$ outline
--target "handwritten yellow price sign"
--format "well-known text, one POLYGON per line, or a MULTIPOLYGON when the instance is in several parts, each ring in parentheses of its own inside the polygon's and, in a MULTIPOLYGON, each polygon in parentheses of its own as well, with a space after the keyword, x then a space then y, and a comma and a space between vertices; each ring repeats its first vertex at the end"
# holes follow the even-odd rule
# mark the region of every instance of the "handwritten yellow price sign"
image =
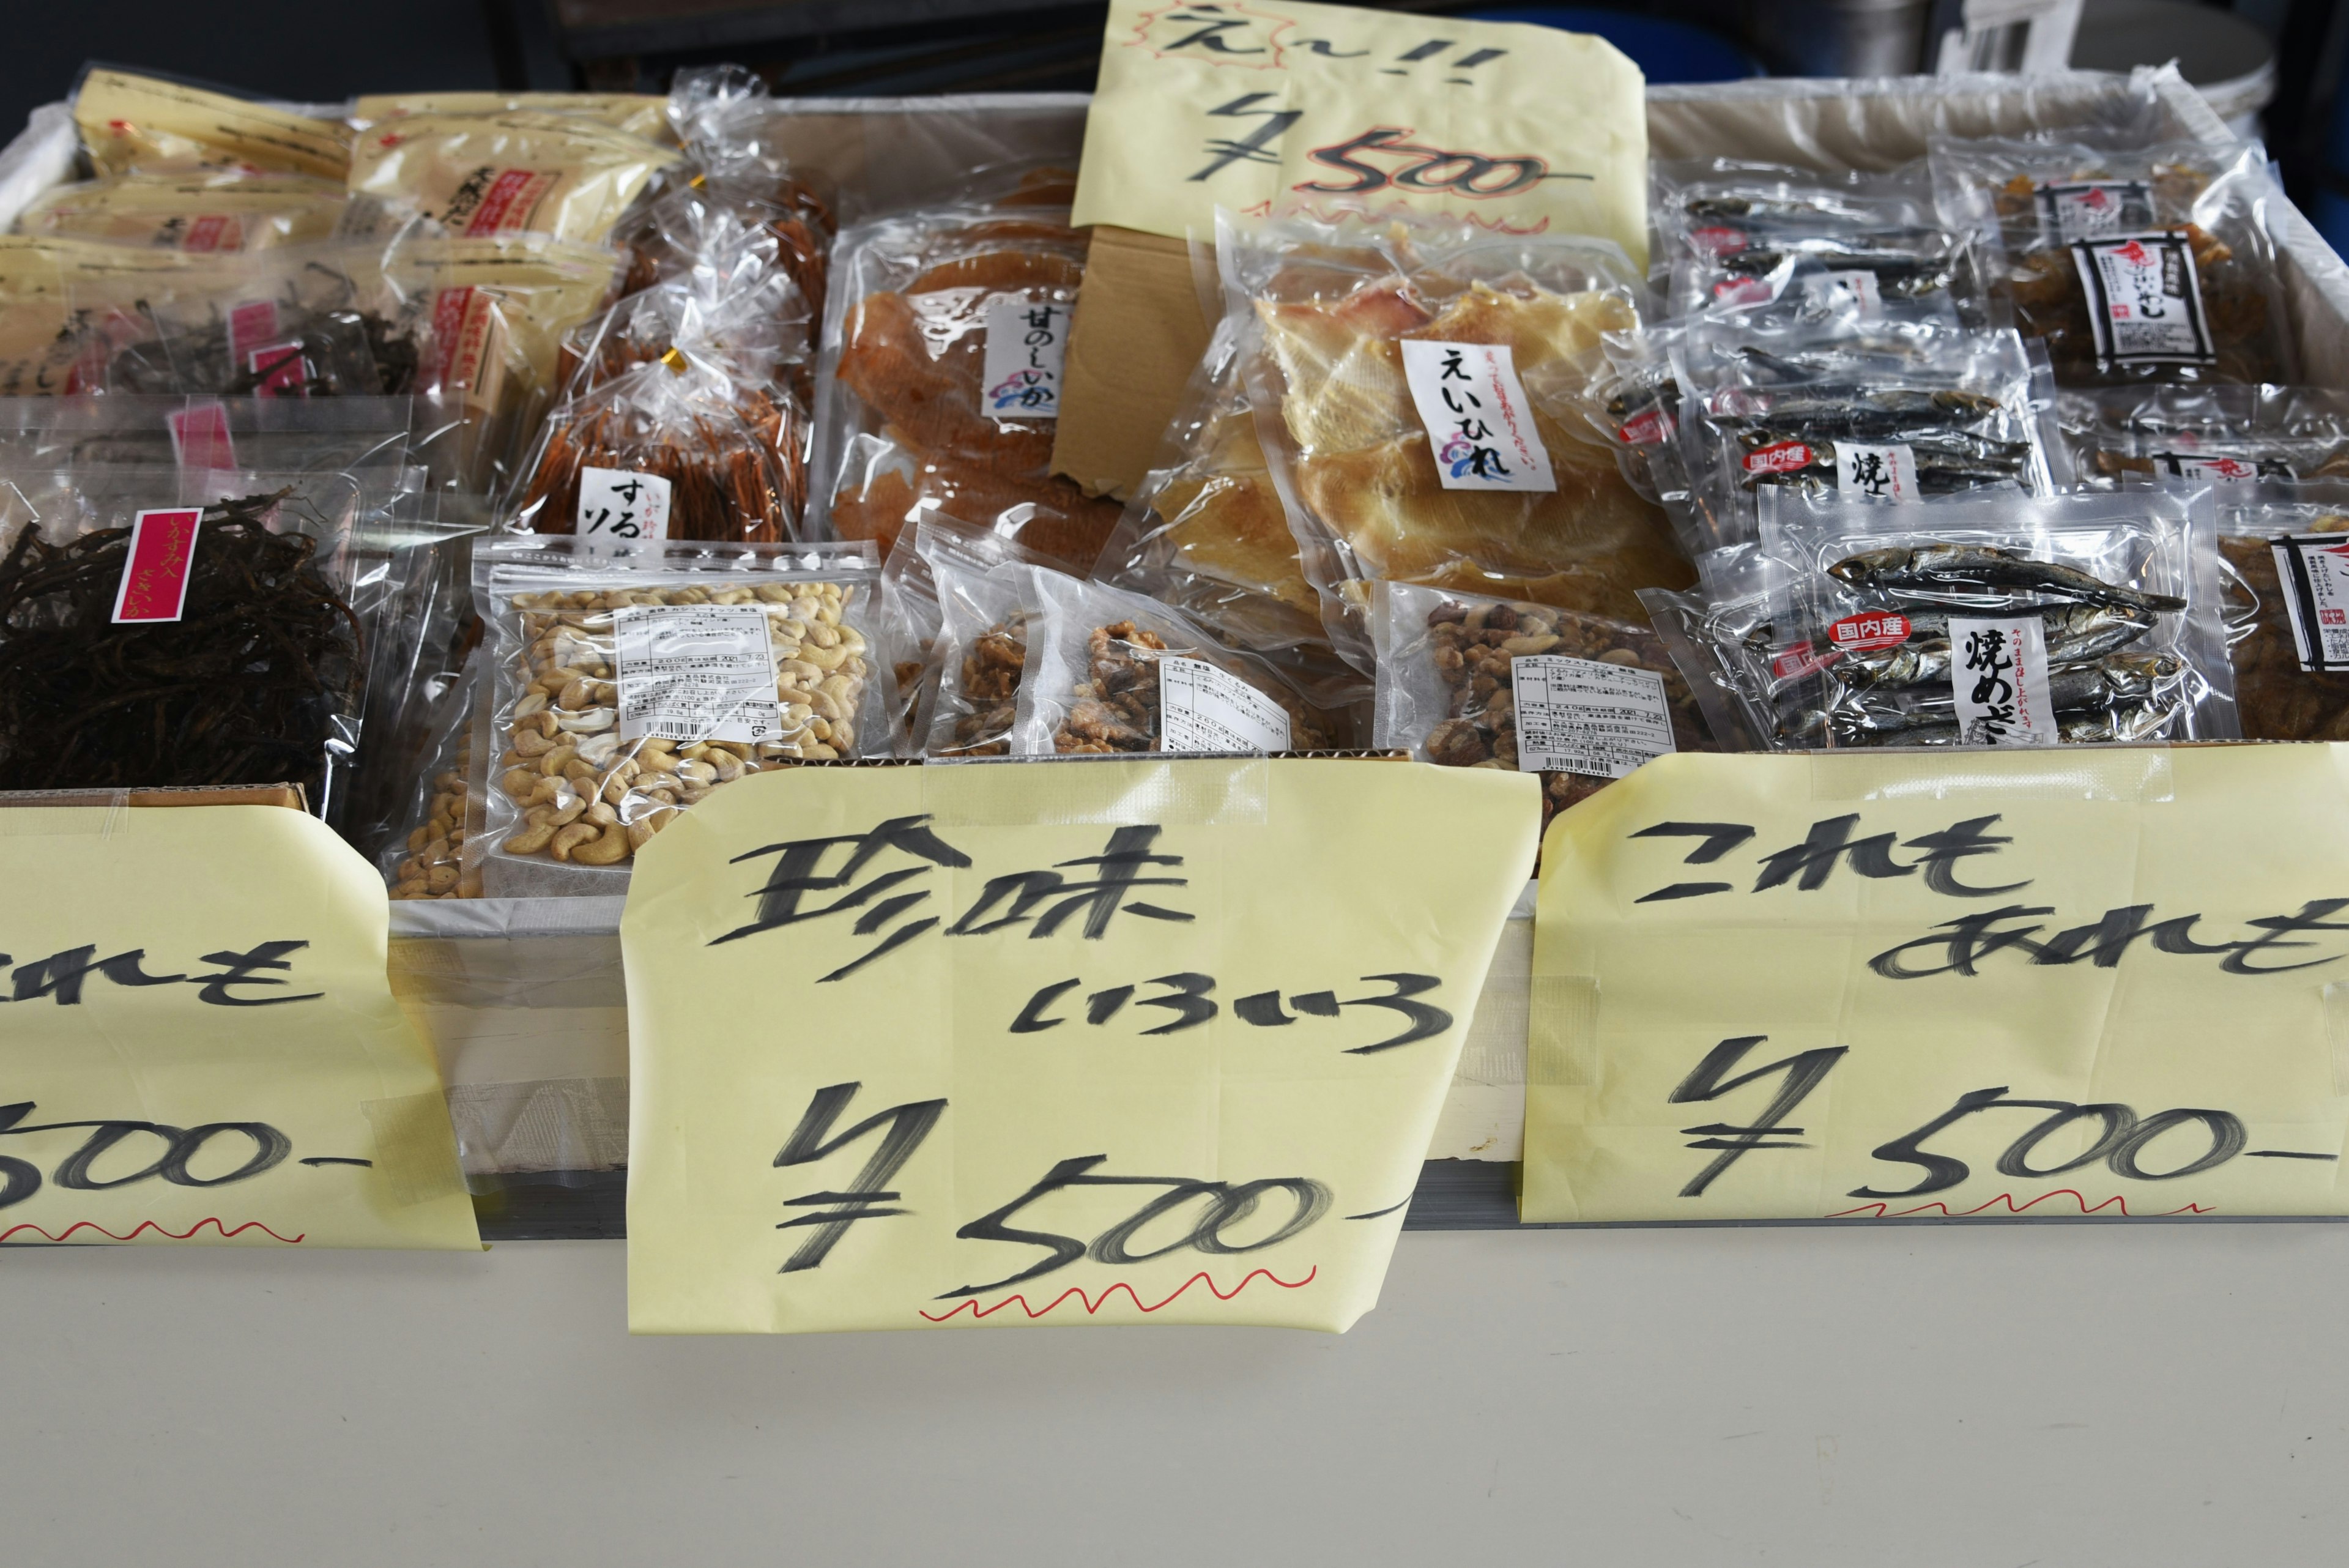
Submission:
POLYGON ((1275 1324, 1342 1330, 1373 1304, 1485 973, 1533 853, 1538 799, 1529 776, 1379 762, 1169 760, 779 772, 730 784, 664 832, 639 858, 623 925, 631 1044, 630 1319, 637 1332, 760 1332, 1163 1322, 1275 1324))
POLYGON ((432 1055, 393 1001, 385 968, 388 908, 380 877, 315 817, 285 807, 243 805, 170 807, 15 807, 0 812, 0 873, 16 894, 0 918, 0 1241, 222 1242, 265 1247, 479 1248, 480 1243, 432 1055))
POLYGON ((2349 748, 2293 746, 1768 757, 1680 755, 1661 759, 1557 819, 1547 844, 1537 912, 1522 1217, 1557 1221, 2060 1215, 2329 1215, 2348 1212, 2349 1043, 2349 748))

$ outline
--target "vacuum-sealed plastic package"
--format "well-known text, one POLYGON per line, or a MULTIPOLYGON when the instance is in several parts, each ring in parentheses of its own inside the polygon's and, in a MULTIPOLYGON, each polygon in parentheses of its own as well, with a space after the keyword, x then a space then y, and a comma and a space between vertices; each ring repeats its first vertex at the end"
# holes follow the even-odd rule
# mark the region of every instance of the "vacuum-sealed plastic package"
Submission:
POLYGON ((1670 316, 1728 309, 1769 318, 1822 323, 1930 318, 1958 325, 1964 277, 1964 238, 1940 224, 1929 170, 1921 163, 1887 173, 1846 171, 1829 174, 1782 165, 1718 158, 1658 161, 1651 167, 1651 221, 1661 243, 1651 261, 1670 316))
POLYGON ((908 537, 923 554, 937 603, 938 625, 927 660, 935 671, 935 692, 919 709, 913 732, 924 757, 940 759, 1006 755, 1011 753, 1032 623, 1041 597, 1037 581, 1053 571, 1027 559, 988 559, 987 545, 975 550, 938 530, 926 516, 908 537))
POLYGON ((1226 648, 1179 613, 1151 599, 1045 569, 1027 569, 1032 592, 1011 752, 1025 756, 1170 753, 1274 753, 1344 748, 1355 743, 1349 714, 1324 711, 1309 702, 1279 671, 1263 658, 1226 648))
POLYGON ((1681 380, 1682 448, 1701 499, 1692 512, 1716 547, 1754 539, 1757 497, 1772 491, 1898 503, 2001 487, 2047 495, 2058 488, 2051 388, 2039 377, 2022 340, 2011 330, 1991 332, 1917 322, 1882 323, 1864 332, 1796 327, 1779 333, 1692 328, 1672 359, 1681 380))
POLYGON ((1892 507, 1837 497, 1775 496, 1764 510, 1762 552, 1774 576, 1770 598, 1779 677, 1773 690, 1749 694, 1748 714, 1769 719, 1763 739, 1773 747, 2037 745, 2144 740, 2234 739, 2239 732, 2226 642, 2214 505, 2207 489, 2041 498, 1993 494, 1892 507))
POLYGON ((474 90, 363 95, 354 101, 349 119, 362 130, 390 120, 428 113, 482 116, 518 112, 575 116, 659 142, 671 140, 665 97, 654 94, 532 91, 512 92, 474 90))
POLYGON ((2114 488, 2137 481, 2229 485, 2260 480, 2349 479, 2349 392, 2322 388, 2273 386, 2151 384, 2063 394, 2057 402, 2076 478, 2083 488, 2114 488))
MULTIPOLYGON (((879 592, 890 661, 906 731, 917 751, 926 745, 947 665, 952 664, 958 692, 968 692, 978 671, 967 662, 970 639, 995 626, 995 621, 974 622, 968 613, 971 579, 1004 565, 1046 566, 1049 562, 1014 541, 934 513, 902 533, 882 570, 879 592)), ((1009 732, 1010 698, 1016 694, 1017 659, 1002 693, 1005 734, 1009 732)), ((1000 666, 1000 649, 991 650, 987 663, 1000 666)))
POLYGON ((740 418, 725 369, 675 352, 669 359, 637 366, 562 403, 549 415, 523 472, 527 475, 506 511, 508 526, 525 532, 574 535, 590 545, 668 539, 778 543, 797 537, 799 518, 770 440, 740 418))
POLYGON ((1601 337, 1636 326, 1640 285, 1617 246, 1580 237, 1495 235, 1453 219, 1403 225, 1278 220, 1247 227, 1226 218, 1218 234, 1228 314, 1243 321, 1243 369, 1266 455, 1334 644, 1361 670, 1373 662, 1361 618, 1370 581, 1393 580, 1517 597, 1594 613, 1636 615, 1638 588, 1682 586, 1690 579, 1663 516, 1632 489, 1580 411, 1602 369, 1601 337))
POLYGON ((487 669, 486 658, 477 652, 459 683, 442 695, 434 713, 426 761, 409 804, 408 820, 413 824, 380 857, 392 900, 481 897, 481 878, 478 864, 469 871, 465 863, 467 840, 481 827, 481 805, 472 793, 471 777, 479 702, 487 669))
POLYGON ((1373 743, 1437 765, 1488 767, 1541 774, 1544 821, 1660 754, 1713 749, 1693 698, 1659 637, 1647 626, 1533 604, 1383 582, 1372 587, 1371 621, 1379 654, 1373 743))
POLYGON ((515 109, 479 115, 426 112, 403 116, 359 134, 353 149, 348 182, 351 193, 380 203, 388 227, 411 215, 421 218, 435 233, 471 239, 526 231, 593 244, 604 242, 641 189, 678 154, 638 136, 577 116, 515 109))
POLYGON ((2125 150, 2054 141, 1936 140, 1930 156, 1943 221, 1978 235, 1987 288, 2025 337, 2045 342, 2058 382, 2067 388, 2149 380, 2251 383, 2289 381, 2293 369, 2268 214, 2281 201, 2256 146, 2172 142, 2125 150))
POLYGON ((711 788, 748 774, 802 761, 894 753, 888 671, 874 665, 868 627, 879 561, 868 544, 794 546, 647 542, 623 555, 593 555, 579 539, 509 537, 485 543, 475 553, 475 598, 490 633, 493 742, 474 763, 483 798, 484 890, 491 896, 610 892, 636 849, 711 788))
POLYGON ((347 195, 342 184, 298 174, 224 170, 176 174, 129 175, 57 187, 36 198, 17 219, 18 233, 72 235, 93 240, 202 252, 231 252, 327 241, 336 232, 345 211, 347 195))
POLYGON ((155 464, 271 472, 407 466, 418 411, 411 399, 345 397, 327 400, 111 395, 0 398, 0 472, 74 466, 155 464))
POLYGON ((1094 566, 1095 579, 1170 604, 1229 644, 1264 655, 1281 667, 1307 693, 1326 703, 1342 701, 1361 675, 1336 655, 1321 619, 1319 597, 1304 575, 1298 544, 1264 456, 1240 371, 1241 321, 1234 317, 1219 324, 1165 441, 1160 462, 1146 474, 1094 566))
POLYGON ((818 381, 819 446, 813 465, 815 506, 834 534, 891 546, 900 530, 932 510, 990 527, 1079 571, 1090 569, 1119 515, 1116 503, 1094 500, 1050 472, 1062 359, 1087 244, 1059 208, 1001 210, 965 205, 883 218, 844 232, 838 245, 818 381))
POLYGON ((2242 735, 2247 740, 2324 742, 2349 741, 2349 482, 2330 479, 2301 482, 2262 480, 2221 485, 2215 489, 2220 550, 2233 574, 2228 619, 2236 701, 2242 735))
POLYGON ((414 516, 418 478, 400 470, 267 474, 144 467, 10 472, 0 493, 0 789, 124 788, 292 783, 303 785, 313 811, 338 824, 357 747, 375 651, 413 633, 398 623, 409 548, 441 536, 414 516))

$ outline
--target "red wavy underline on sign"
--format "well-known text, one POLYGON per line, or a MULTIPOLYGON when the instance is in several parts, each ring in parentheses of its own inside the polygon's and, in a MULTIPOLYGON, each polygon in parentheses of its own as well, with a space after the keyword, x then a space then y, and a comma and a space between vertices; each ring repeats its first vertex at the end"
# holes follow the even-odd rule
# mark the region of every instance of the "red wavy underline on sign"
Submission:
POLYGON ((2067 1196, 2074 1199, 2083 1215, 2091 1215, 2117 1205, 2123 1217, 2165 1217, 2184 1213, 2203 1214, 2213 1212, 2214 1209, 2190 1203, 2158 1216, 2131 1216, 2124 1197, 2116 1194, 2092 1207, 2077 1189, 2063 1189, 2045 1193, 2017 1206, 2012 1193, 2002 1193, 1973 1208, 1954 1213, 1938 1201, 1889 1214, 1887 1203, 1878 1202, 1832 1213, 1826 1218, 1842 1218, 1859 1214, 1876 1218, 1903 1218, 1936 1210, 1946 1218, 1970 1217, 2003 1203, 2009 1212, 2020 1214, 2050 1199, 2067 1196))
POLYGON ((208 1217, 194 1223, 185 1232, 172 1232, 152 1220, 143 1221, 128 1235, 118 1234, 93 1221, 78 1221, 61 1234, 51 1234, 44 1227, 28 1222, 19 1223, 0 1233, 0 1243, 25 1231, 36 1231, 52 1242, 63 1242, 82 1229, 90 1229, 119 1241, 130 1241, 150 1229, 161 1236, 179 1241, 190 1240, 207 1224, 212 1227, 226 1241, 253 1229, 260 1229, 278 1241, 291 1245, 304 1241, 306 1232, 287 1239, 259 1221, 248 1221, 230 1230, 217 1218, 208 1217))
POLYGON ((1088 1315, 1095 1315, 1113 1294, 1123 1291, 1138 1310, 1147 1314, 1164 1308, 1195 1284, 1205 1282, 1212 1293, 1224 1302, 1235 1298, 1259 1276, 1284 1289, 1296 1290, 1309 1284, 1318 1274, 1318 1265, 1312 1266, 1304 1279, 1293 1282, 1281 1280, 1267 1269, 1254 1270, 1227 1293, 1220 1289, 1206 1272, 1196 1273, 1155 1305, 1144 1305, 1128 1284, 1121 1281, 1103 1291, 1098 1300, 1086 1297, 1081 1287, 1071 1287, 1040 1309, 1031 1308, 1023 1295, 1016 1293, 982 1309, 972 1300, 966 1300, 945 1314, 919 1314, 933 1323, 943 1323, 968 1309, 977 1321, 1016 1303, 1031 1321, 1046 1315, 1074 1295, 1083 1304, 1088 1315))

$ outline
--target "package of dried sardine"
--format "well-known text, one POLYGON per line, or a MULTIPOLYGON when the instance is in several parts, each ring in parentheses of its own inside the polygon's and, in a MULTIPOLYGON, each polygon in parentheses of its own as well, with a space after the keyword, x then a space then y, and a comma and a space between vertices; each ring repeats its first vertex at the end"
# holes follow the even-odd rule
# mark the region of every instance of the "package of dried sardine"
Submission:
POLYGON ((148 787, 298 783, 315 812, 339 826, 367 704, 370 667, 414 630, 400 624, 410 549, 442 536, 415 514, 420 475, 390 468, 337 472, 266 473, 148 467, 8 472, 0 494, 0 790, 148 787))
POLYGON ((1372 586, 1371 620, 1379 653, 1372 743, 1432 763, 1540 773, 1544 821, 1652 758, 1678 751, 1713 751, 1692 693, 1657 634, 1647 625, 1510 600, 1401 584, 1372 586))
POLYGON ((2227 626, 2242 735, 2249 740, 2349 742, 2349 482, 2327 479, 2310 481, 2260 480, 2215 487, 2220 550, 2229 568, 2227 626))
POLYGON ((517 492, 502 508, 504 524, 516 531, 575 536, 591 545, 676 538, 774 544, 796 538, 800 524, 771 439, 744 420, 725 368, 674 349, 666 358, 636 367, 561 404, 548 417, 517 492))
POLYGON ((2062 394, 2056 405, 2079 488, 2108 489, 2143 481, 2229 485, 2261 480, 2349 479, 2349 391, 2311 387, 2150 384, 2062 394))
POLYGON ((1773 666, 1787 670, 1766 694, 1774 747, 2032 745, 2152 740, 2235 739, 2240 732, 2227 655, 2214 504, 2209 488, 2041 498, 1992 494, 1891 506, 1833 496, 1773 495, 1763 510, 1761 552, 1770 569, 1773 666))
POLYGON ((1975 236, 1986 289, 2025 337, 2045 342, 2059 383, 2067 387, 2158 381, 2255 383, 2290 381, 2293 366, 2268 215, 2282 201, 2255 145, 2175 142, 2123 150, 2062 142, 1935 140, 1930 158, 1942 221, 1975 236))
POLYGON ((1819 324, 1928 318, 1960 324, 1960 299, 1967 288, 1964 238, 1939 223, 1929 171, 1922 161, 1889 172, 1818 171, 1783 165, 1717 158, 1651 163, 1651 217, 1659 240, 1651 271, 1671 317, 1716 310, 1819 324))
POLYGON ((1145 475, 1093 568, 1095 580, 1153 597, 1181 610, 1227 644, 1261 654, 1281 667, 1302 690, 1328 705, 1350 701, 1361 686, 1361 675, 1337 655, 1322 621, 1319 597, 1304 575, 1299 546, 1265 459, 1240 370, 1241 320, 1220 322, 1165 439, 1158 463, 1145 475))
POLYGON ((1030 568, 1026 585, 1031 594, 1011 750, 1014 755, 1039 756, 1163 752, 1267 754, 1350 747, 1357 743, 1352 714, 1318 708, 1262 657, 1227 648, 1178 612, 1152 599, 1050 570, 1030 568))
POLYGON ((1119 515, 1117 503, 1093 499, 1050 472, 1065 346, 1088 244, 1061 209, 960 205, 887 217, 845 230, 837 246, 818 377, 819 426, 812 510, 840 537, 874 540, 885 553, 903 528, 934 509, 1006 535, 1077 571, 1089 570, 1119 515))
POLYGON ((2000 488, 2044 495, 2058 488, 2052 392, 2016 333, 1885 321, 1860 331, 1799 326, 1768 333, 1720 322, 1692 325, 1671 356, 1680 382, 1682 453, 1694 477, 1691 523, 1713 532, 1712 546, 1754 539, 1758 496, 1786 491, 1893 503, 2000 488))
POLYGON ((874 658, 869 627, 879 562, 868 543, 793 545, 649 542, 605 556, 574 537, 507 537, 481 545, 474 558, 475 600, 489 631, 492 713, 489 742, 474 755, 474 792, 482 797, 483 888, 488 897, 616 893, 632 855, 667 822, 723 782, 799 761, 895 754, 889 672, 874 658))
POLYGON ((1226 217, 1218 234, 1227 316, 1240 321, 1242 368, 1265 456, 1335 647, 1361 670, 1375 663, 1364 620, 1369 583, 1387 579, 1519 597, 1592 613, 1635 616, 1640 587, 1683 586, 1692 576, 1663 515, 1632 488, 1582 410, 1605 366, 1601 337, 1636 327, 1642 288, 1619 250, 1606 242, 1570 236, 1494 234, 1462 220, 1327 224, 1299 218, 1244 223, 1226 217))

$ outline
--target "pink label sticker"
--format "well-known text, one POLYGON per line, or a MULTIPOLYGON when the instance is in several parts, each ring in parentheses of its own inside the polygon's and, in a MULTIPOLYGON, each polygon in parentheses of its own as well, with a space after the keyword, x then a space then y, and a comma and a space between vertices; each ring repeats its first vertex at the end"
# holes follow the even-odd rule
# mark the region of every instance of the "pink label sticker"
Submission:
POLYGON ((173 443, 177 462, 181 470, 204 471, 235 470, 238 466, 224 407, 215 401, 169 413, 166 421, 173 443))
POLYGON ((251 351, 278 337, 278 307, 273 300, 248 301, 232 307, 228 317, 229 348, 233 362, 243 363, 251 351))
POLYGON ((245 357, 248 371, 259 378, 253 390, 257 397, 308 396, 309 368, 302 353, 302 343, 298 338, 253 348, 245 357))
POLYGON ((128 558, 118 591, 112 618, 115 623, 175 622, 181 618, 192 565, 192 554, 202 514, 199 508, 142 509, 134 519, 128 558))
POLYGON ((241 223, 234 216, 218 214, 197 215, 189 221, 181 247, 184 251, 197 253, 237 251, 243 249, 241 223))

